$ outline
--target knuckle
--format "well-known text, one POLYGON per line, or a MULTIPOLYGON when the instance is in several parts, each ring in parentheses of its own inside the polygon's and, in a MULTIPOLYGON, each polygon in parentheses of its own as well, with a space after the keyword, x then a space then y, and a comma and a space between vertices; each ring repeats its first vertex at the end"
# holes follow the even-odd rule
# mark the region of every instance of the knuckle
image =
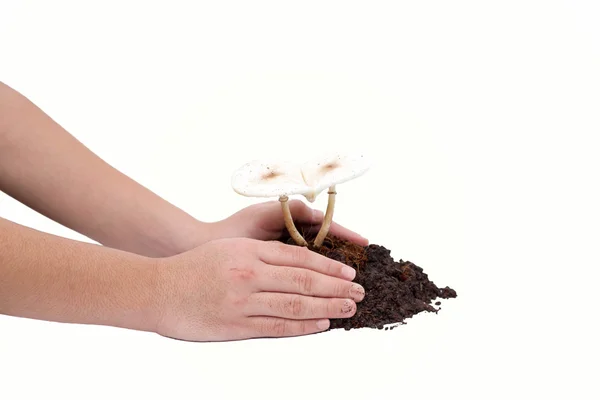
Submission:
POLYGON ((271 332, 276 336, 285 336, 288 331, 288 321, 284 319, 273 319, 271 325, 271 332))
POLYGON ((232 280, 239 282, 245 282, 250 281, 256 278, 256 272, 254 268, 250 265, 244 265, 240 266, 233 266, 229 268, 229 273, 232 280))
POLYGON ((305 334, 312 333, 313 329, 312 329, 307 321, 299 321, 299 330, 298 328, 300 334, 305 334))
POLYGON ((328 275, 332 276, 336 276, 341 274, 341 266, 340 266, 335 263, 328 261, 325 265, 323 271, 325 273, 328 275))
POLYGON ((237 308, 243 308, 249 305, 249 299, 247 296, 237 295, 233 295, 235 296, 231 296, 229 300, 231 304, 232 305, 237 308))
POLYGON ((343 275, 343 269, 345 265, 335 262, 330 262, 328 268, 329 273, 330 275, 341 276, 343 275))
POLYGON ((301 272, 297 272, 293 274, 292 280, 303 293, 312 293, 313 283, 313 278, 306 270, 301 272))
POLYGON ((308 249, 304 247, 296 246, 291 246, 291 248, 289 251, 293 262, 297 265, 302 265, 306 263, 308 258, 308 249))
POLYGON ((290 251, 290 247, 294 247, 293 246, 287 245, 278 241, 273 241, 268 244, 273 255, 284 259, 289 257, 290 251))
POLYGON ((351 284, 343 282, 336 282, 333 287, 333 295, 337 297, 346 297, 349 295, 350 291, 351 284))
POLYGON ((234 243, 235 247, 239 247, 245 251, 254 251, 257 247, 260 244, 255 241, 251 239, 247 238, 236 238, 234 243))
POLYGON ((303 313, 305 308, 301 297, 299 296, 291 296, 286 302, 284 306, 286 313, 294 317, 300 317, 303 313))
POLYGON ((251 269, 249 268, 245 268, 241 267, 241 268, 234 267, 229 270, 229 271, 233 280, 240 282, 246 282, 250 281, 256 277, 256 273, 251 269))
POLYGON ((288 249, 293 246, 291 246, 286 244, 279 241, 273 241, 269 242, 269 244, 272 248, 275 251, 282 254, 287 254, 288 249))
POLYGON ((266 295, 268 296, 259 296, 260 300, 260 301, 267 309, 272 310, 276 310, 280 307, 280 303, 276 298, 271 295, 266 295))

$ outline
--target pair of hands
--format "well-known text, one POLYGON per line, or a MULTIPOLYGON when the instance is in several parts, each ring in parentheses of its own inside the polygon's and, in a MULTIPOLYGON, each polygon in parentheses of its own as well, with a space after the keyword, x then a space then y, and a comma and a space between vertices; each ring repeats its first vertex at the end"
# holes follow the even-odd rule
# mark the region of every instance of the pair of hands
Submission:
MULTIPOLYGON (((354 269, 302 247, 286 245, 276 241, 285 228, 280 202, 268 202, 246 208, 226 219, 210 226, 211 240, 185 253, 159 260, 160 292, 165 294, 159 302, 156 331, 164 336, 193 341, 217 341, 264 337, 294 336, 314 333, 329 329, 329 318, 349 318, 356 313, 356 304, 364 298, 364 289, 352 281, 356 275, 354 269)), ((324 213, 311 209, 299 201, 292 201, 289 206, 299 228, 319 229, 324 213)), ((359 235, 334 223, 330 228, 330 233, 362 245, 367 245, 368 241, 359 235)))

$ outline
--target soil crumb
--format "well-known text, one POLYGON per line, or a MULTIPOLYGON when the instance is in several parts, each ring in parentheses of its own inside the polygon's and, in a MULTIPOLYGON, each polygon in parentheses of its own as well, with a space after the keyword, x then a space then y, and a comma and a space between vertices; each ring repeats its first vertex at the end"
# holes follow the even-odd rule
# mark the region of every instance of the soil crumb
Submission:
MULTIPOLYGON (((391 251, 382 246, 374 244, 364 247, 355 244, 329 235, 320 249, 310 248, 330 258, 344 263, 356 269, 357 273, 354 282, 358 283, 365 288, 365 297, 362 302, 357 303, 357 312, 352 318, 332 319, 330 329, 375 328, 389 330, 406 323, 406 319, 424 311, 437 313, 440 309, 435 307, 430 303, 439 298, 446 299, 458 297, 456 291, 448 287, 440 288, 432 282, 422 268, 409 261, 400 260, 396 261, 391 257, 391 251)), ((295 244, 291 239, 287 238, 281 240, 289 244, 295 244)), ((313 237, 306 237, 308 242, 312 243, 313 237)), ((438 300, 435 305, 441 305, 438 300)))

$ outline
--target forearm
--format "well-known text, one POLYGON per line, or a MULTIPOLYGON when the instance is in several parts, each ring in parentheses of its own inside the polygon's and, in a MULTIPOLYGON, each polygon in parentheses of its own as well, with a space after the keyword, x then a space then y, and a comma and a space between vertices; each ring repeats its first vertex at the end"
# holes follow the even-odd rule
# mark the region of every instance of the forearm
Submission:
POLYGON ((0 218, 0 314, 60 322, 107 325, 139 330, 154 331, 159 315, 161 301, 159 271, 152 259, 129 253, 92 244, 78 242, 58 237, 18 225, 0 218))
POLYGON ((137 183, 112 167, 98 157, 30 101, 9 87, 0 83, 0 189, 25 204, 46 216, 107 246, 149 256, 168 256, 188 250, 204 240, 198 236, 203 232, 202 223, 137 183))

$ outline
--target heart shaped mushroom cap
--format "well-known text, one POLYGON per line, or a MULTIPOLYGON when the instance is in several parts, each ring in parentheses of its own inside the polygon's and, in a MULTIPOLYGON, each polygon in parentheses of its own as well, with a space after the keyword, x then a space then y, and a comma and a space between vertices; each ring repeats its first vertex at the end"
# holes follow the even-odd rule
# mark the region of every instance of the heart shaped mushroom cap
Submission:
POLYGON ((292 163, 277 161, 252 161, 239 168, 232 176, 232 187, 239 194, 251 197, 278 197, 299 194, 304 196, 312 203, 322 191, 332 186, 343 183, 364 174, 370 167, 369 161, 362 155, 335 155, 323 157, 299 165, 292 163))

